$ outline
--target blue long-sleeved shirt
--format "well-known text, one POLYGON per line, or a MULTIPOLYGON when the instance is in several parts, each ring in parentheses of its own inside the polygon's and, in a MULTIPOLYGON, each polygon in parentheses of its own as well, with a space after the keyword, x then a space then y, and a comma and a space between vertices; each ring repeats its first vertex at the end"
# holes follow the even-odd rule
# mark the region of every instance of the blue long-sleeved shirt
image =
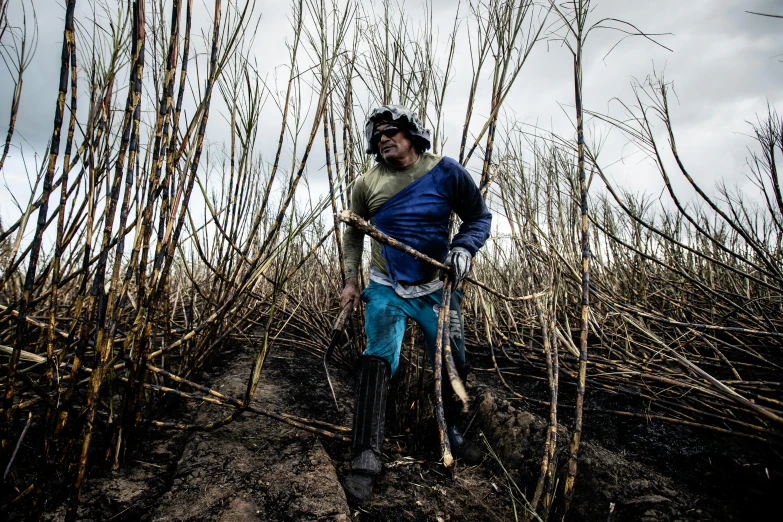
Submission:
MULTIPOLYGON (((374 167, 358 180, 354 188, 351 209, 362 217, 369 218, 383 232, 440 261, 444 261, 450 247, 463 247, 474 256, 490 234, 491 216, 475 183, 465 169, 453 159, 425 153, 412 165, 400 171, 392 171, 381 164, 374 167), (452 210, 461 218, 463 224, 450 243, 448 225, 452 210)), ((373 241, 372 264, 375 270, 387 274, 392 281, 407 284, 418 284, 432 281, 438 277, 438 270, 396 250, 385 248, 373 241)), ((346 275, 354 278, 358 273, 364 234, 352 227, 347 227, 344 237, 346 275)))

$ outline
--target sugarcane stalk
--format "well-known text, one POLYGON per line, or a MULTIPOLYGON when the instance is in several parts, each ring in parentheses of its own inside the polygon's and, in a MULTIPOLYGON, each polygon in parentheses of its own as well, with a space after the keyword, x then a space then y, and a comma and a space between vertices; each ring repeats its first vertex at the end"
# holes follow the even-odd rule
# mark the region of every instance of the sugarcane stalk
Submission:
POLYGON ((11 456, 3 474, 3 481, 5 481, 13 466, 14 461, 18 453, 20 447, 29 428, 32 421, 32 412, 28 412, 28 418, 23 429, 21 434, 15 446, 11 456))
POLYGON ((557 412, 559 388, 559 376, 560 368, 559 364, 558 337, 555 323, 556 303, 554 299, 549 314, 549 332, 550 336, 549 349, 546 355, 548 379, 550 390, 550 415, 548 431, 549 432, 548 465, 546 476, 543 508, 548 516, 553 500, 555 483, 555 471, 556 465, 555 458, 557 446, 557 412))
MULTIPOLYGON (((69 125, 63 162, 63 172, 61 178, 60 204, 56 210, 57 218, 57 225, 54 250, 54 256, 52 262, 52 273, 46 348, 48 369, 47 374, 48 385, 51 393, 59 395, 59 383, 56 378, 56 368, 55 353, 57 316, 59 305, 59 295, 61 280, 61 263, 63 251, 65 247, 65 210, 70 193, 68 183, 71 166, 71 151, 75 126, 78 95, 77 90, 78 81, 75 42, 70 47, 71 83, 71 101, 69 125)), ((43 450, 45 461, 44 479, 37 483, 34 499, 34 504, 39 504, 43 493, 43 485, 47 482, 51 472, 50 461, 51 440, 46 436, 43 450)), ((50 407, 46 413, 46 428, 48 431, 57 413, 50 407)))
MULTIPOLYGON (((337 250, 342 285, 345 286, 345 266, 340 227, 337 215, 337 206, 335 196, 335 181, 332 170, 330 144, 329 127, 330 114, 329 107, 324 111, 323 128, 327 175, 329 186, 329 194, 334 220, 334 231, 337 250)), ((332 113, 331 121, 332 131, 334 130, 333 113, 332 113)), ((336 164, 338 177, 339 175, 339 163, 336 164)), ((335 162, 339 161, 335 150, 335 162)), ((335 148, 336 146, 336 137, 335 139, 335 148)))
MULTIPOLYGON (((105 277, 116 207, 118 202, 126 153, 131 140, 133 115, 138 111, 141 95, 141 85, 144 63, 144 54, 145 16, 143 4, 134 5, 134 39, 137 43, 136 52, 132 57, 133 67, 124 115, 122 137, 118 158, 116 162, 104 224, 102 243, 95 275, 90 293, 91 297, 86 313, 88 320, 83 324, 88 325, 99 323, 96 344, 97 365, 90 377, 84 419, 84 430, 79 461, 72 487, 71 498, 66 513, 66 521, 76 520, 80 491, 87 467, 89 449, 92 439, 93 427, 97 398, 104 376, 105 365, 108 359, 110 343, 105 342, 105 309, 107 302, 112 297, 106 295, 104 285, 105 277)), ((92 334, 83 327, 80 343, 87 343, 87 336, 92 334)))
POLYGON ((463 411, 467 413, 469 405, 469 398, 464 385, 458 373, 451 348, 451 337, 447 323, 443 341, 443 353, 445 361, 446 361, 447 373, 452 389, 463 404, 463 411))
MULTIPOLYGON (((350 210, 343 210, 339 215, 339 221, 343 222, 358 229, 362 232, 369 235, 374 239, 384 244, 401 251, 417 259, 424 261, 437 268, 444 270, 451 270, 446 265, 426 255, 421 253, 397 240, 383 233, 350 210)), ((489 287, 484 283, 468 276, 465 280, 477 286, 502 299, 510 301, 523 301, 533 299, 538 296, 546 294, 544 292, 523 296, 507 296, 489 287)))
POLYGON ((577 469, 577 458, 582 434, 583 412, 586 379, 589 329, 588 316, 590 309, 590 251, 588 209, 588 188, 585 170, 585 149, 582 82, 582 61, 584 30, 589 2, 584 5, 581 1, 575 9, 575 20, 573 24, 566 22, 574 37, 575 42, 572 50, 576 125, 577 135, 577 172, 579 184, 581 236, 580 240, 581 256, 580 352, 574 424, 569 449, 569 456, 563 496, 563 508, 560 520, 565 520, 573 495, 577 469))
POLYGON ((442 458, 444 466, 448 468, 452 466, 455 461, 451 452, 450 442, 447 435, 447 430, 442 393, 442 363, 444 336, 448 336, 449 308, 451 289, 451 284, 448 280, 443 287, 438 315, 438 324, 436 334, 434 372, 435 410, 442 458))
MULTIPOLYGON (((330 116, 329 121, 332 140, 333 154, 335 165, 336 180, 343 179, 343 184, 345 181, 345 174, 341 169, 338 147, 338 138, 334 113, 334 107, 331 94, 330 93, 329 102, 329 108, 330 116)), ((342 208, 347 208, 348 206, 345 196, 345 191, 340 191, 340 200, 342 208)), ((336 213, 336 208, 334 208, 332 213, 336 213)), ((345 135, 343 135, 343 140, 345 140, 345 135)))
POLYGON ((65 98, 68 87, 68 75, 71 56, 71 46, 75 45, 74 22, 75 0, 69 0, 66 7, 64 35, 62 47, 58 97, 55 109, 54 124, 46 173, 44 179, 41 199, 42 203, 39 209, 36 229, 31 246, 28 268, 26 274, 22 298, 17 308, 19 312, 16 322, 14 350, 8 363, 6 388, 3 403, 3 416, 0 428, 0 464, 6 464, 11 455, 7 455, 10 441, 13 403, 15 392, 15 376, 22 347, 26 345, 28 308, 31 300, 44 232, 47 222, 48 205, 59 150, 65 103, 65 98))

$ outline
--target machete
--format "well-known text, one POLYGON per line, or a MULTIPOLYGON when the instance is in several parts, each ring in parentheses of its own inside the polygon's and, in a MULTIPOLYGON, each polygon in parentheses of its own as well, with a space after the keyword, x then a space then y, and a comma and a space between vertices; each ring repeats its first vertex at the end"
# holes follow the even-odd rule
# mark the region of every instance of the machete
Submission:
POLYGON ((353 310, 353 304, 350 300, 341 310, 333 326, 332 326, 330 343, 327 349, 324 353, 323 362, 325 372, 330 389, 334 399, 337 410, 340 411, 340 409, 330 377, 327 362, 332 353, 337 346, 342 346, 348 341, 347 336, 344 331, 345 322, 353 310))

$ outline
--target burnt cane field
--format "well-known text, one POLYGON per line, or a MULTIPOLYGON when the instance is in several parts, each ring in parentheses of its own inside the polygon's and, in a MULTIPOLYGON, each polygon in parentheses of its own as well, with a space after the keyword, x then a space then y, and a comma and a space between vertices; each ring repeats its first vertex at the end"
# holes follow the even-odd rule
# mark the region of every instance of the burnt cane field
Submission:
MULTIPOLYGON (((783 143, 782 92, 762 82, 748 91, 738 126, 729 132, 741 151, 699 150, 693 135, 715 136, 714 118, 677 124, 689 114, 720 113, 708 96, 737 82, 754 63, 780 86, 783 67, 770 51, 741 54, 736 75, 717 86, 698 76, 712 52, 680 58, 678 44, 691 38, 665 27, 673 13, 633 18, 632 2, 488 0, 414 2, 194 0, 0 0, 0 52, 6 72, 0 82, 0 208, 0 519, 11 521, 418 521, 505 520, 630 521, 774 520, 783 480, 783 195, 779 180, 783 143), (432 153, 453 157, 469 170, 493 214, 493 234, 474 262, 462 305, 470 372, 463 430, 484 452, 479 465, 453 460, 440 442, 435 387, 451 373, 434 374, 418 326, 409 323, 387 405, 382 474, 367 505, 349 507, 341 484, 350 467, 356 360, 364 348, 364 309, 354 310, 335 331, 345 271, 341 242, 355 180, 376 161, 366 153, 364 123, 372 108, 391 103, 411 107, 432 132, 432 153), (704 83, 704 99, 676 91, 674 81, 704 83), (694 64, 670 79, 657 57, 694 64), (545 121, 531 89, 551 98, 545 121), (599 79, 626 65, 618 85, 599 79), (705 165, 723 166, 727 171, 704 173, 705 165)), ((748 23, 783 53, 781 12, 717 2, 711 14, 727 19, 727 42, 748 23)), ((368 283, 366 255, 360 283, 368 283)))

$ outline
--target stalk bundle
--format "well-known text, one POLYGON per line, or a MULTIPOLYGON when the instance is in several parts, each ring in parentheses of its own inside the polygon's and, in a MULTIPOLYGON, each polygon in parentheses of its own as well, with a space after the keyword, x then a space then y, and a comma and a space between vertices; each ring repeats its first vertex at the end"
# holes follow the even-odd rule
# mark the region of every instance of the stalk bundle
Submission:
MULTIPOLYGON (((172 0, 163 4, 136 0, 128 6, 102 6, 112 21, 109 32, 101 30, 97 19, 76 22, 77 0, 67 3, 59 87, 48 160, 37 179, 43 182, 13 225, 0 231, 2 254, 0 326, 2 410, 0 462, 5 470, 2 511, 26 503, 33 519, 42 516, 54 477, 65 477, 68 520, 75 520, 80 490, 90 463, 117 468, 126 461, 145 425, 184 429, 214 429, 249 411, 270 416, 290 424, 345 440, 338 426, 330 431, 304 420, 251 406, 270 342, 270 329, 288 274, 301 259, 305 241, 294 239, 315 222, 330 200, 323 198, 304 213, 296 210, 296 192, 327 107, 330 78, 336 66, 342 35, 321 51, 320 92, 312 127, 300 158, 294 148, 290 169, 281 168, 280 157, 287 135, 297 141, 301 103, 289 99, 302 81, 296 70, 304 18, 309 14, 322 21, 319 34, 326 35, 327 14, 324 5, 295 4, 287 95, 282 103, 278 151, 272 167, 260 161, 256 144, 260 112, 268 93, 248 58, 256 27, 254 3, 217 0, 209 7, 210 22, 203 41, 208 53, 196 54, 193 0, 172 0), (257 349, 244 398, 225 397, 191 380, 226 346, 247 341, 257 349), (223 420, 200 426, 158 420, 171 396, 220 404, 231 410, 223 420), (216 105, 230 123, 228 146, 221 151, 209 145, 205 137, 216 105), (35 473, 16 465, 22 439, 41 457, 35 473), (32 241, 24 240, 32 214, 38 213, 32 241), (19 429, 20 418, 35 418, 33 429, 19 429), (257 325, 263 334, 259 340, 243 334, 257 325), (76 108, 77 99, 90 99, 87 109, 76 108), (47 239, 55 246, 50 256, 46 250, 47 239), (57 206, 49 204, 58 188, 57 206)), ((29 58, 21 32, 19 84, 29 58)), ((13 117, 8 132, 11 141, 14 131, 13 117)))

